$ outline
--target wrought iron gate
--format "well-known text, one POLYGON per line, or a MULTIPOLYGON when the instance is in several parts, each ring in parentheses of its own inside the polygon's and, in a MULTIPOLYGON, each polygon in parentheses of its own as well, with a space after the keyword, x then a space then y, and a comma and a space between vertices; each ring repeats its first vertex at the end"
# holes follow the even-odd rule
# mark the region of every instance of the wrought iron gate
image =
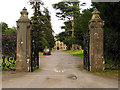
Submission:
POLYGON ((16 69, 15 70, 16 64, 16 53, 15 56, 7 56, 9 57, 5 56, 2 56, 2 70, 11 70, 15 71, 16 69))
POLYGON ((31 32, 31 71, 32 73, 35 69, 39 68, 39 54, 38 43, 39 45, 38 37, 39 33, 38 35, 39 31, 36 33, 34 32, 37 32, 32 29, 31 32))
POLYGON ((88 31, 84 36, 84 47, 83 45, 84 53, 84 68, 88 70, 89 71, 90 71, 90 67, 89 54, 89 43, 90 39, 89 30, 88 31))

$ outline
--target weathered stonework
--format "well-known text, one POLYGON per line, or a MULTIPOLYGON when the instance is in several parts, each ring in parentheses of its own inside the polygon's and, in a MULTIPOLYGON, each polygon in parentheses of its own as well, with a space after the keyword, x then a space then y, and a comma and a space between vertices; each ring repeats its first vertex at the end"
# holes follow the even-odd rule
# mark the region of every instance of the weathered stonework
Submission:
POLYGON ((19 20, 17 22, 17 55, 16 66, 16 70, 21 71, 29 71, 30 69, 30 65, 31 51, 31 40, 30 36, 31 38, 30 34, 31 26, 30 25, 30 21, 28 17, 28 14, 27 9, 24 8, 22 12, 21 11, 21 16, 19 20))
POLYGON ((101 13, 98 11, 93 11, 92 13, 93 15, 90 21, 89 22, 90 36, 90 56, 89 54, 90 58, 90 70, 93 71, 100 70, 104 70, 104 54, 103 39, 103 29, 104 21, 101 19, 99 15, 101 13))

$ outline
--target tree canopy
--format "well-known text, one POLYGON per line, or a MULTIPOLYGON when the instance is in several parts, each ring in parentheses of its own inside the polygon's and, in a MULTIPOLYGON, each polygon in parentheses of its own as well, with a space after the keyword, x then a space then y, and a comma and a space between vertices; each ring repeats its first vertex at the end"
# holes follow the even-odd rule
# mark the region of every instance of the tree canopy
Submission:
MULTIPOLYGON (((80 45, 84 46, 84 36, 87 32, 88 33, 88 23, 91 18, 93 9, 95 7, 100 11, 100 15, 101 17, 105 22, 105 24, 103 28, 104 32, 104 50, 105 60, 107 59, 106 63, 113 62, 114 62, 115 65, 119 65, 118 64, 120 57, 119 58, 120 52, 120 38, 119 40, 120 35, 119 31, 120 25, 120 11, 119 13, 120 7, 120 2, 93 2, 92 4, 93 8, 87 9, 83 10, 83 12, 78 14, 74 16, 74 38, 75 39, 71 38, 71 33, 70 31, 72 26, 69 20, 64 22, 64 26, 63 26, 60 28, 66 30, 62 32, 57 35, 58 40, 62 41, 68 45, 72 44, 70 43, 72 42, 77 44, 80 45)), ((56 15, 57 16, 61 19, 67 18, 71 19, 70 18, 73 14, 73 12, 72 12, 74 9, 73 5, 70 5, 70 3, 58 2, 60 3, 54 4, 54 8, 58 10, 60 10, 60 12, 57 12, 56 15)), ((79 9, 75 9, 76 11, 77 13, 79 9)))
POLYGON ((57 9, 55 10, 60 10, 60 11, 56 13, 56 16, 60 18, 61 20, 65 20, 66 18, 69 20, 64 22, 64 26, 63 26, 60 28, 66 30, 62 32, 58 35, 57 36, 58 40, 62 41, 66 44, 71 47, 73 43, 74 44, 80 44, 78 45, 82 44, 82 40, 80 39, 83 39, 83 35, 81 34, 83 34, 87 31, 85 29, 84 27, 89 23, 88 22, 88 20, 86 19, 91 18, 84 15, 85 14, 80 14, 80 10, 79 5, 80 5, 79 1, 73 2, 68 0, 67 2, 65 1, 60 2, 53 5, 53 8, 57 9), (72 34, 72 29, 73 27, 74 29, 74 37, 72 34), (80 28, 80 24, 84 24, 85 26, 82 28, 81 26, 80 28), (74 24, 74 25, 72 28, 72 21, 74 24), (85 23, 87 22, 87 24, 85 23), (80 31, 80 35, 79 33, 80 31), (80 21, 81 20, 83 21, 80 21), (78 36, 79 35, 81 36, 78 36))
POLYGON ((13 26, 12 28, 8 28, 8 24, 4 22, 2 22, 0 23, 2 27, 2 55, 13 56, 15 56, 16 50, 17 36, 17 28, 13 26))
POLYGON ((78 14, 79 16, 79 9, 80 11, 78 4, 79 6, 79 1, 73 2, 67 1, 69 2, 63 1, 61 2, 59 2, 55 4, 53 4, 53 8, 57 10, 59 10, 59 12, 56 12, 56 16, 60 18, 61 20, 65 20, 65 18, 69 19, 70 20, 72 18, 77 16, 78 14))

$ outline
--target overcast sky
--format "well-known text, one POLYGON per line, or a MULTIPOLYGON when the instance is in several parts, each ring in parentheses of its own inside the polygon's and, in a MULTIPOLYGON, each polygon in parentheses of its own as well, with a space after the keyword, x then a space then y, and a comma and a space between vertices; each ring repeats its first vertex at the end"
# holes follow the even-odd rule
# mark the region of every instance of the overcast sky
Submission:
MULTIPOLYGON (((1 0, 0 5, 0 12, 1 10, 0 17, 0 22, 5 22, 7 23, 9 27, 16 26, 16 22, 20 17, 20 10, 21 12, 23 8, 26 7, 29 13, 29 18, 32 16, 33 12, 32 8, 31 10, 31 5, 28 4, 29 0, 1 0)), ((48 7, 49 10, 51 14, 51 19, 52 27, 55 33, 56 34, 60 33, 62 31, 60 27, 63 25, 63 21, 62 20, 58 20, 58 19, 55 15, 55 11, 52 7, 52 4, 56 3, 60 1, 63 1, 61 0, 42 0, 44 3, 46 7, 48 7)), ((91 3, 91 0, 85 0, 83 1, 87 3, 87 5, 83 7, 83 5, 81 8, 85 9, 90 7, 91 3)), ((82 1, 84 0, 80 0, 82 1)))

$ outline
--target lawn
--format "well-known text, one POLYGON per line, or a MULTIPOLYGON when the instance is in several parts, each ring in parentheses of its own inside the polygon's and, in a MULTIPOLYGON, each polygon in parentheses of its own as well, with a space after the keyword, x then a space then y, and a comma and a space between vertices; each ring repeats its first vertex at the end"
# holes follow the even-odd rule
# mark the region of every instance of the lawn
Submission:
POLYGON ((84 58, 84 54, 83 56, 84 51, 82 50, 64 50, 64 52, 66 52, 79 57, 82 58, 84 58))

